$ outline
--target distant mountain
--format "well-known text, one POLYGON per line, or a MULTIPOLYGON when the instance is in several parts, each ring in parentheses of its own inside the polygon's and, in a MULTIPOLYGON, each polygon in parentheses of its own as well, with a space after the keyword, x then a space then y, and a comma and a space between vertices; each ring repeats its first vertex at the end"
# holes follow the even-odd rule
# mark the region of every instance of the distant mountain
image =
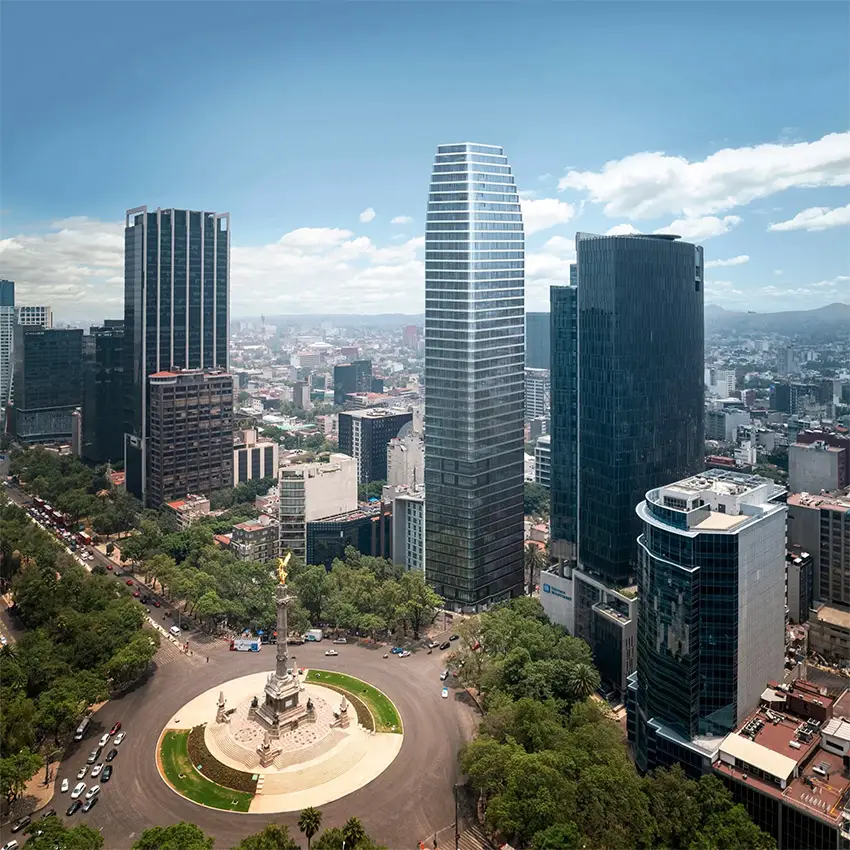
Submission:
POLYGON ((808 310, 762 313, 728 311, 716 305, 705 305, 705 324, 707 332, 735 332, 743 334, 775 333, 791 337, 799 335, 846 333, 850 330, 850 304, 837 302, 820 308, 808 310))

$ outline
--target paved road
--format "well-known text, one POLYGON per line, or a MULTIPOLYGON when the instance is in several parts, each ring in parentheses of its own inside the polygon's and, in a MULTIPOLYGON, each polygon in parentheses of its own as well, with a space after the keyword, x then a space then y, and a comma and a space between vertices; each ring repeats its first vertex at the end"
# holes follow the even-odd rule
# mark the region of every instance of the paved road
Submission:
MULTIPOLYGON (((390 767, 372 783, 340 800, 322 807, 325 826, 341 826, 350 815, 360 817, 369 833, 392 850, 412 847, 454 821, 452 785, 456 775, 456 752, 463 740, 469 737, 477 721, 473 711, 453 695, 448 701, 440 698, 439 672, 445 664, 444 653, 419 651, 407 659, 383 658, 383 652, 350 645, 341 647, 339 657, 325 658, 325 643, 293 647, 299 665, 338 670, 364 678, 386 692, 399 708, 406 731, 402 751, 390 767)), ((234 677, 274 668, 274 653, 268 646, 260 653, 230 653, 222 640, 202 653, 191 657, 175 656, 173 647, 160 649, 158 668, 145 685, 105 706, 96 714, 85 740, 74 745, 59 770, 57 782, 68 776, 73 788, 75 774, 102 733, 120 719, 128 736, 122 743, 112 779, 103 788, 100 802, 89 815, 75 815, 69 822, 83 820, 103 832, 107 849, 129 848, 144 828, 185 820, 195 822, 216 839, 216 848, 230 848, 248 833, 259 831, 268 820, 289 824, 297 836, 297 814, 272 816, 224 813, 200 807, 176 795, 160 778, 155 765, 155 744, 163 727, 185 703, 204 691, 234 677)), ((69 803, 68 794, 57 794, 52 805, 63 811, 69 803)))

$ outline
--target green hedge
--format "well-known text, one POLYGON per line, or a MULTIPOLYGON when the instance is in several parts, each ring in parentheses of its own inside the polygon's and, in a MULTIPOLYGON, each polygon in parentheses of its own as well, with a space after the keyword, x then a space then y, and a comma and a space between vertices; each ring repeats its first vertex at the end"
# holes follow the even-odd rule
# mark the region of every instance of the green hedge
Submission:
POLYGON ((200 725, 193 728, 189 734, 187 744, 188 754, 192 764, 196 766, 201 765, 200 773, 217 784, 233 790, 255 794, 257 785, 256 774, 235 769, 217 760, 209 751, 205 742, 205 725, 200 725))
POLYGON ((306 681, 317 684, 326 685, 343 692, 348 696, 359 698, 367 705, 375 720, 375 729, 379 732, 392 732, 401 733, 403 728, 400 716, 395 706, 389 698, 378 689, 364 681, 342 673, 309 669, 306 681))

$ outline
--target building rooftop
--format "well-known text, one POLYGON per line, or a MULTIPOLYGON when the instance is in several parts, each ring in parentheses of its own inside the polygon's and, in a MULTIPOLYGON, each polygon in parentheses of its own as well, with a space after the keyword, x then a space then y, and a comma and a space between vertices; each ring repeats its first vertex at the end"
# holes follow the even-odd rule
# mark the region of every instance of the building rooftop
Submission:
POLYGON ((400 408, 366 408, 357 410, 345 411, 343 415, 348 415, 357 418, 364 419, 375 419, 384 418, 392 416, 402 415, 412 413, 409 410, 400 408))
POLYGON ((803 492, 801 493, 789 494, 787 501, 789 505, 799 506, 822 509, 827 509, 841 511, 850 511, 850 493, 839 493, 816 495, 803 492))
POLYGON ((850 610, 845 609, 830 605, 826 604, 817 609, 816 616, 817 620, 843 629, 850 630, 850 610))
POLYGON ((728 495, 741 496, 755 491, 770 481, 760 476, 723 470, 707 470, 707 471, 679 481, 662 489, 667 492, 674 489, 694 493, 712 493, 720 495, 728 495))

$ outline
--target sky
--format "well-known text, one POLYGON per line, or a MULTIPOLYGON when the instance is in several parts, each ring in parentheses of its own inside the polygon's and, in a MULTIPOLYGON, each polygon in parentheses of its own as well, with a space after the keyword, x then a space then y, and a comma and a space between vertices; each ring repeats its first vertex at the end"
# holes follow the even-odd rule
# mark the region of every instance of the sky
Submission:
POLYGON ((0 33, 0 209, 0 277, 16 280, 18 303, 50 303, 58 321, 120 317, 123 312, 123 227, 125 210, 142 205, 231 212, 231 312, 234 317, 302 313, 421 313, 424 309, 424 217, 432 159, 440 143, 472 141, 504 146, 521 192, 527 237, 526 309, 547 310, 549 286, 567 281, 576 232, 673 232, 706 247, 706 302, 735 310, 807 309, 850 299, 850 4, 835 2, 380 2, 31 2, 4 0, 0 33))

